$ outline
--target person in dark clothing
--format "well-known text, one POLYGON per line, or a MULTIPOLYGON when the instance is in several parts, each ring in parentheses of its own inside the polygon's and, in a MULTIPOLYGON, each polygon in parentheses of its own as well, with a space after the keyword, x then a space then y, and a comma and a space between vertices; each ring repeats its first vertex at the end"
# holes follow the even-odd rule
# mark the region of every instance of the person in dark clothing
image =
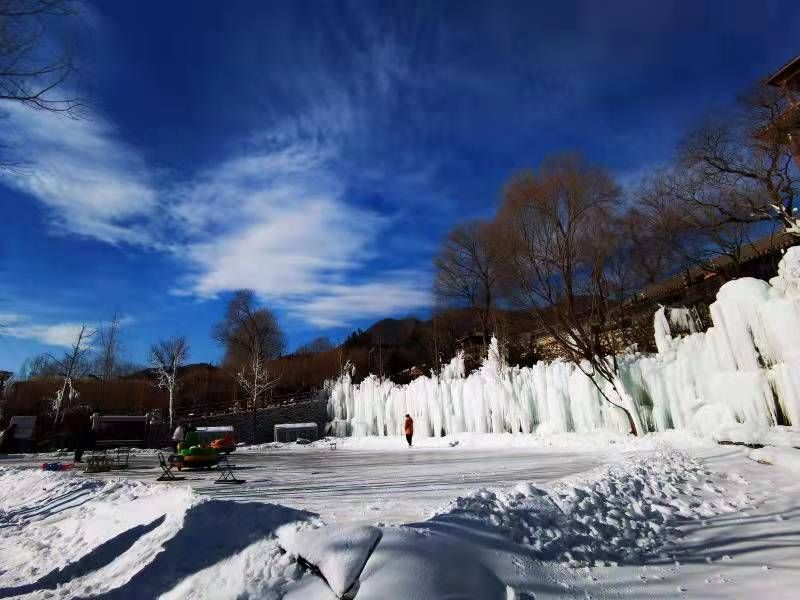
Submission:
POLYGON ((85 407, 76 407, 65 412, 62 422, 64 431, 70 441, 70 445, 74 448, 74 463, 82 463, 82 457, 85 449, 92 446, 91 412, 85 407))
POLYGON ((0 452, 4 452, 8 448, 10 450, 14 436, 14 433, 17 427, 17 423, 12 423, 0 433, 0 452))
POLYGON ((405 414, 404 430, 405 436, 409 447, 412 447, 413 429, 413 420, 409 414, 405 414))

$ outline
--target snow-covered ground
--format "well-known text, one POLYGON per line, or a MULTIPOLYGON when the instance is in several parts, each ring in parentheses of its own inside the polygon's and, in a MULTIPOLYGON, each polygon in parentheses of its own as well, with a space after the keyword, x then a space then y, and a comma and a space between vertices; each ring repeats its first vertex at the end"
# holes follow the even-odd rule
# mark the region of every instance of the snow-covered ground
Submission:
MULTIPOLYGON (((306 447, 293 444, 239 450, 230 457, 238 477, 247 480, 242 486, 215 486, 216 472, 184 471, 185 482, 201 494, 232 500, 274 502, 317 513, 328 523, 400 523, 429 518, 438 507, 480 486, 509 486, 521 481, 545 482, 586 471, 617 455, 616 444, 608 444, 609 440, 618 441, 620 448, 630 446, 623 437, 598 434, 592 451, 578 449, 578 440, 570 436, 552 442, 555 446, 532 446, 543 442, 530 436, 516 436, 520 439, 492 440, 490 435, 476 437, 452 448, 431 443, 408 449, 403 438, 375 440, 374 448, 365 442, 350 445, 351 440, 339 440, 335 451, 325 442, 306 447), (491 453, 481 450, 480 446, 494 446, 491 453)), ((125 477, 152 482, 160 473, 155 455, 135 456, 125 477)), ((33 467, 43 462, 41 457, 20 456, 0 463, 33 467)), ((103 477, 118 477, 120 472, 99 475, 103 477)), ((65 455, 59 460, 72 461, 71 456, 65 455)))
POLYGON ((576 451, 568 437, 556 441, 556 447, 536 447, 533 438, 490 442, 480 438, 462 438, 455 447, 402 449, 349 449, 347 440, 338 449, 290 447, 244 452, 236 460, 245 466, 268 465, 238 472, 249 483, 239 487, 210 486, 211 475, 197 475, 193 481, 159 484, 150 464, 136 465, 130 475, 146 479, 90 478, 74 472, 54 473, 25 468, 23 458, 0 468, 0 597, 58 598, 104 596, 112 598, 249 598, 328 599, 344 592, 360 600, 395 598, 631 598, 793 598, 800 583, 800 480, 785 465, 795 465, 800 450, 784 447, 775 452, 722 446, 676 434, 635 441, 597 434, 591 453, 576 451), (259 470, 272 472, 268 481, 257 482, 259 470), (408 512, 416 495, 424 509, 408 512), (393 518, 414 513, 402 526, 393 518), (360 501, 374 504, 376 510, 358 506, 360 501))

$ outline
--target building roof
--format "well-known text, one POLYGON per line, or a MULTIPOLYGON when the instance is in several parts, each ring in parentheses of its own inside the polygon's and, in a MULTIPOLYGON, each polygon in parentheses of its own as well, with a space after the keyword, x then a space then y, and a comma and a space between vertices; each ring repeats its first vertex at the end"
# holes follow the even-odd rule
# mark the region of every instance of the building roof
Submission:
POLYGON ((764 81, 768 85, 781 87, 791 80, 796 79, 796 85, 800 86, 800 54, 789 61, 764 81))
MULTIPOLYGON (((746 263, 768 253, 795 245, 800 241, 797 236, 781 231, 781 232, 761 238, 743 248, 740 260, 741 263, 746 263)), ((681 273, 666 280, 649 286, 642 292, 641 297, 653 300, 657 299, 686 286, 686 273, 681 273)), ((734 262, 729 256, 720 256, 707 262, 709 266, 722 270, 734 262)), ((703 275, 714 276, 715 273, 697 266, 689 269, 689 274, 692 280, 700 279, 703 275)))

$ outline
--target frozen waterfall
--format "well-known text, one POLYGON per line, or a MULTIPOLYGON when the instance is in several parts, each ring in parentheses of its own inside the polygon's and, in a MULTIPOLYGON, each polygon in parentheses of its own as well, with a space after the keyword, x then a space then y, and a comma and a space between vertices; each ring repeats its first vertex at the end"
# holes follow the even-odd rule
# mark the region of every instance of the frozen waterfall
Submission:
MULTIPOLYGON (((620 381, 625 403, 641 431, 680 428, 710 431, 721 426, 743 424, 758 428, 781 424, 800 425, 800 247, 792 247, 784 254, 777 276, 769 282, 745 277, 724 284, 711 307, 712 327, 702 333, 696 313, 683 309, 658 309, 653 324, 658 353, 653 355, 632 354, 621 357, 620 381)), ((436 377, 421 377, 404 386, 370 376, 356 386, 347 372, 331 388, 328 406, 332 435, 400 435, 406 412, 415 418, 415 434, 425 436, 471 432, 493 433, 518 432, 544 434, 571 431, 584 432, 599 428, 629 429, 624 413, 604 400, 589 378, 573 365, 561 360, 523 368, 506 365, 494 339, 481 369, 465 376, 463 356, 458 355, 436 377)))

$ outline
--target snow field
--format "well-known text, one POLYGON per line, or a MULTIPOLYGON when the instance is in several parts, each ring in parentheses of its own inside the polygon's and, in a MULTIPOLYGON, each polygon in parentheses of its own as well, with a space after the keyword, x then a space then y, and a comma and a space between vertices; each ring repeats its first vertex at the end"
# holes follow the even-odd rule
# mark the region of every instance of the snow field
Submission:
POLYGON ((327 526, 313 514, 280 505, 209 499, 179 484, 162 485, 125 480, 98 481, 72 473, 54 473, 23 469, 0 469, 1 539, 0 544, 0 593, 32 598, 102 595, 113 598, 337 598, 348 594, 361 599, 398 597, 423 599, 448 597, 481 598, 524 598, 524 591, 492 557, 500 544, 521 564, 580 566, 625 564, 651 560, 667 560, 680 538, 679 524, 737 510, 749 502, 741 480, 729 480, 724 487, 696 459, 666 447, 624 459, 619 463, 545 485, 522 483, 507 489, 482 489, 454 500, 428 521, 398 527, 327 526))
POLYGON ((326 525, 315 514, 281 505, 205 498, 182 484, 160 484, 121 480, 96 480, 74 473, 55 473, 24 469, 0 468, 0 597, 71 598, 80 597, 308 600, 409 598, 416 600, 456 598, 489 600, 606 597, 728 597, 737 589, 742 598, 756 597, 763 589, 771 592, 761 597, 790 598, 800 570, 795 550, 800 538, 793 533, 798 486, 791 471, 746 459, 747 449, 697 446, 692 455, 664 446, 634 454, 616 454, 617 462, 548 483, 524 482, 498 489, 479 489, 452 500, 428 520, 399 526, 326 525))

